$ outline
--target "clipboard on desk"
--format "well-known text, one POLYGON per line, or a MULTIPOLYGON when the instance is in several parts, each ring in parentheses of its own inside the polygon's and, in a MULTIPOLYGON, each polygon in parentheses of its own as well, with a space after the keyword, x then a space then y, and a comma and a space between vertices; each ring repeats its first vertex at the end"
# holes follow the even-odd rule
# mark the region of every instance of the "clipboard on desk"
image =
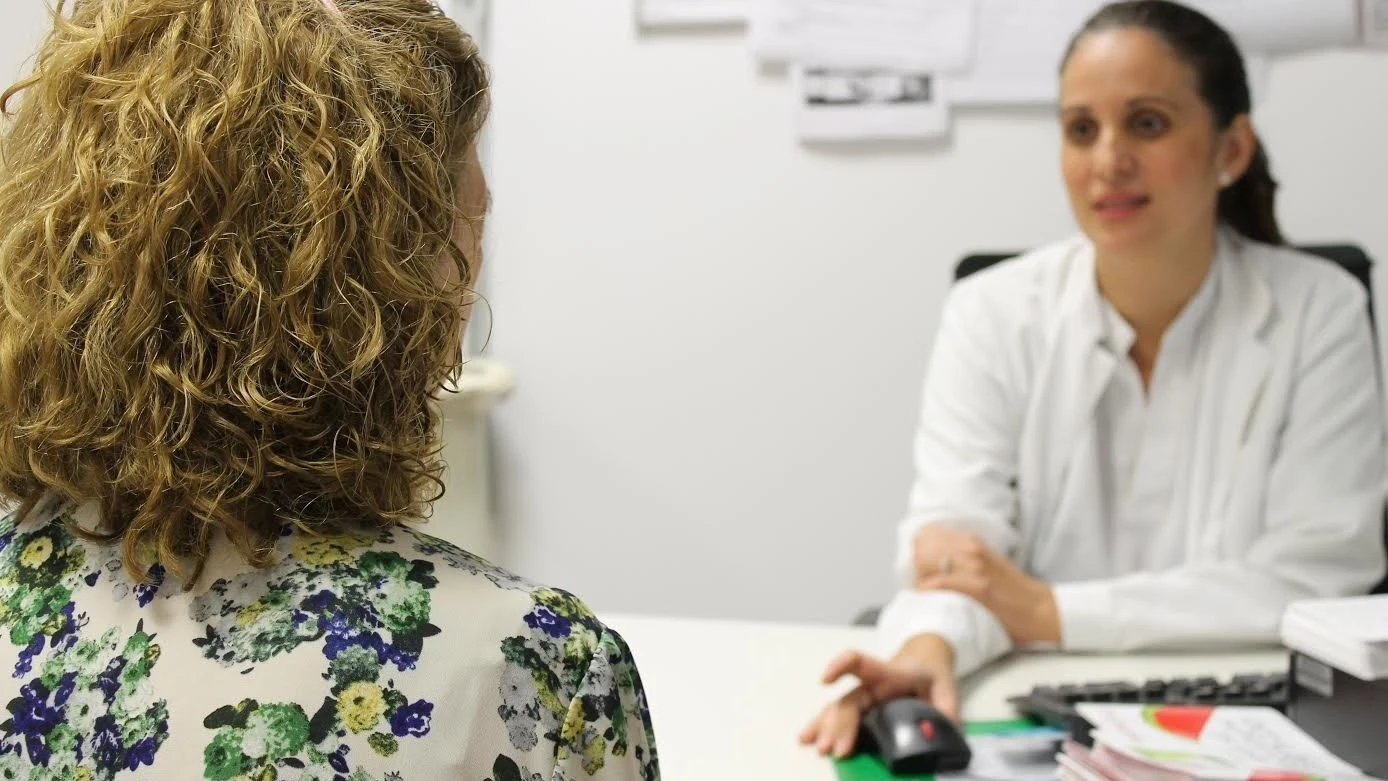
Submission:
MULTIPOLYGON (((939 781, 956 780, 992 779, 991 775, 973 773, 974 768, 988 761, 983 750, 990 739, 1005 740, 1022 739, 1034 744, 1039 737, 1046 744, 1053 739, 1056 749, 1045 751, 1044 766, 1037 769, 1034 778, 1054 778, 1056 765, 1054 757, 1064 736, 1063 731, 1040 727, 1025 718, 1009 720, 970 722, 965 725, 965 732, 976 755, 970 771, 939 775, 939 781)), ((936 775, 893 775, 878 757, 864 754, 860 754, 843 760, 834 760, 838 781, 936 781, 936 775)), ((1026 781, 1017 777, 1015 781, 1026 781)))

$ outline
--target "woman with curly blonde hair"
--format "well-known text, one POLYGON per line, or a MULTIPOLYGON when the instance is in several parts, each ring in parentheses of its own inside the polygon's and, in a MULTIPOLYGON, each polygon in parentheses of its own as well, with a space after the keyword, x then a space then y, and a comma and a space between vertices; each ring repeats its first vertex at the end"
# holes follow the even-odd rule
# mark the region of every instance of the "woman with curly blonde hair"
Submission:
POLYGON ((442 487, 434 393, 458 368, 469 284, 476 275, 486 191, 475 147, 487 110, 488 77, 472 40, 427 0, 61 0, 32 72, 2 96, 7 119, 0 141, 0 497, 12 510, 0 523, 0 636, 0 703, 0 776, 29 778, 388 779, 656 779, 659 775, 644 690, 626 645, 571 594, 534 585, 414 529, 442 487))

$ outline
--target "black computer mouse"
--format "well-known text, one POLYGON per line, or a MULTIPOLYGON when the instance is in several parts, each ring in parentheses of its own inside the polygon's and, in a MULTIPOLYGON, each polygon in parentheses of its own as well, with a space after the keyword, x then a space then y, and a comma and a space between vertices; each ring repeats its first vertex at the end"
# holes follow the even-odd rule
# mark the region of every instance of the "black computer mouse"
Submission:
POLYGON ((928 702, 913 697, 890 700, 873 707, 864 714, 859 735, 859 750, 879 757, 894 775, 928 774, 966 770, 972 758, 971 750, 957 725, 928 702))

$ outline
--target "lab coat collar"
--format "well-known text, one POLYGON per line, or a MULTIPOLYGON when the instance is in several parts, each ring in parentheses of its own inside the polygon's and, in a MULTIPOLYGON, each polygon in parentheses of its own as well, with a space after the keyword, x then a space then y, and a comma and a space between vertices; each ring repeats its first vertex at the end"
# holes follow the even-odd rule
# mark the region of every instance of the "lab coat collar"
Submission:
MULTIPOLYGON (((1162 341, 1162 354, 1169 356, 1174 352, 1178 354, 1189 354, 1211 312, 1217 305, 1220 275, 1213 264, 1194 294, 1171 323, 1162 341)), ((1098 290, 1095 280, 1095 298, 1102 317, 1101 343, 1120 360, 1129 354, 1136 340, 1136 331, 1098 290)))
MULTIPOLYGON (((1209 293, 1212 287, 1220 290, 1220 299, 1213 313, 1207 313, 1222 329, 1229 328, 1245 337, 1245 346, 1261 345, 1263 333, 1271 321, 1273 300, 1268 282, 1260 271, 1250 266, 1244 256, 1245 239, 1231 228, 1221 227, 1216 237, 1216 255, 1211 267, 1210 276, 1201 286, 1202 293, 1209 293)), ((1075 258, 1064 281, 1065 291, 1059 325, 1061 332, 1053 343, 1060 347, 1071 345, 1085 349, 1104 346, 1110 337, 1104 301, 1096 283, 1094 251, 1092 244, 1083 241, 1075 250, 1075 258)))
MULTIPOLYGON (((1218 310, 1226 315, 1235 314, 1244 321, 1240 329, 1251 339, 1258 340, 1271 319, 1273 299, 1266 279, 1245 261, 1243 249, 1248 241, 1231 228, 1221 227, 1216 236, 1216 255, 1209 275, 1219 277, 1202 282, 1201 292, 1206 294, 1212 286, 1221 290, 1218 310)), ((1064 281, 1065 291, 1060 324, 1074 344, 1102 345, 1109 336, 1103 299, 1097 287, 1093 244, 1086 241, 1075 247, 1075 258, 1064 281)), ((1230 324, 1226 316, 1222 324, 1230 324)), ((1067 340, 1057 340, 1059 345, 1067 340)))

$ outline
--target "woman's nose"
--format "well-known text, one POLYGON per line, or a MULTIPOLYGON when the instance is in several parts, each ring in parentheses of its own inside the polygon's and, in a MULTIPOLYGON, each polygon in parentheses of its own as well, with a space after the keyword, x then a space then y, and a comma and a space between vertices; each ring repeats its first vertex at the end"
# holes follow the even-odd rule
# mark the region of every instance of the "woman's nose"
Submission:
POLYGON ((1136 156, 1125 138, 1116 133, 1104 133, 1093 148, 1095 172, 1105 182, 1120 182, 1132 177, 1137 169, 1136 156))

